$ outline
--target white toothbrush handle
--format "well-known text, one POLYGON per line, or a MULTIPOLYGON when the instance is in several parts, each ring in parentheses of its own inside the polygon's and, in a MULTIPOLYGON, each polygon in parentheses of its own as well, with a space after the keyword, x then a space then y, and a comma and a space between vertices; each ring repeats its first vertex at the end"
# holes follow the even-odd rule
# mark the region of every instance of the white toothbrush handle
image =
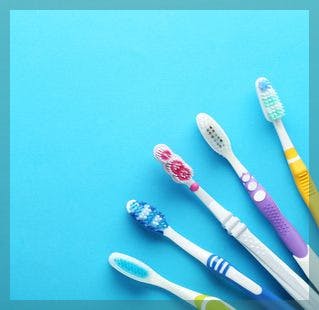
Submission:
POLYGON ((193 306, 195 306, 194 300, 200 294, 196 292, 184 287, 172 282, 161 276, 152 284, 154 285, 164 289, 168 291, 187 302, 193 306))
POLYGON ((299 300, 305 300, 309 298, 309 286, 297 275, 282 261, 253 234, 247 229, 239 235, 234 237, 256 258, 272 275, 286 290, 294 299, 299 300))
POLYGON ((293 256, 294 258, 305 274, 315 287, 319 292, 319 267, 318 269, 319 263, 319 258, 318 256, 312 249, 308 244, 307 246, 307 254, 303 257, 302 258, 295 256, 293 256))
POLYGON ((308 251, 306 256, 302 258, 297 258, 299 257, 294 256, 294 258, 307 276, 316 288, 318 291, 319 289, 319 267, 318 269, 319 263, 319 258, 317 254, 313 251, 309 245, 307 245, 307 247, 308 251))
POLYGON ((114 252, 109 257, 109 262, 112 267, 124 275, 136 281, 149 284, 158 287, 162 288, 172 293, 190 304, 200 310, 218 309, 221 310, 232 310, 233 308, 223 301, 215 297, 204 295, 181 286, 168 280, 159 274, 143 262, 133 257, 120 253, 114 252))
MULTIPOLYGON (((226 209, 216 202, 203 188, 199 186, 197 190, 192 192, 205 204, 205 206, 213 213, 217 220, 223 224, 226 220, 233 216, 231 212, 226 209)), ((191 180, 191 184, 197 183, 193 180, 191 180)))
MULTIPOLYGON (((309 289, 313 298, 312 302, 319 306, 319 296, 310 288, 308 284, 304 281, 295 273, 277 256, 254 235, 248 230, 247 226, 231 213, 220 205, 206 192, 199 186, 198 191, 194 191, 195 195, 207 206, 221 223, 228 233, 238 240, 259 262, 283 287, 296 301, 305 300, 309 300, 309 289)), ((301 306, 305 306, 303 302, 301 306)))
POLYGON ((252 280, 240 272, 227 261, 222 258, 207 251, 198 246, 181 235, 172 228, 169 227, 164 230, 164 236, 168 237, 171 240, 192 256, 198 260, 204 265, 212 272, 216 273, 227 279, 227 280, 232 282, 243 291, 251 297, 259 299, 261 298, 275 300, 279 301, 279 298, 267 290, 263 288, 252 280))
POLYGON ((247 228, 241 235, 236 238, 262 265, 281 285, 286 291, 305 309, 317 310, 319 306, 319 295, 303 280, 295 273, 277 256, 254 235, 247 228))
POLYGON ((170 226, 165 229, 163 233, 164 235, 165 236, 171 240, 185 251, 198 260, 203 264, 206 265, 207 262, 212 253, 203 249, 181 235, 172 228, 170 226))
POLYGON ((255 258, 281 285, 300 305, 306 309, 318 309, 319 305, 319 295, 300 277, 287 265, 263 243, 236 217, 232 217, 224 224, 224 228, 246 248, 255 258), (245 226, 245 229, 242 228, 245 226))
POLYGON ((277 120, 273 122, 273 124, 280 140, 283 150, 286 151, 286 150, 294 147, 294 146, 285 128, 281 119, 277 119, 277 120))

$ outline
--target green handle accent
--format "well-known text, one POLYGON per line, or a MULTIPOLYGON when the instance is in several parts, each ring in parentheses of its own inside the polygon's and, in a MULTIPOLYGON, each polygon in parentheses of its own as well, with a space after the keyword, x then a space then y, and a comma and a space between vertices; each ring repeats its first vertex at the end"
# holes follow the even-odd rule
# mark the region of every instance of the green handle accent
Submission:
MULTIPOLYGON (((220 300, 216 299, 210 299, 206 304, 204 309, 203 310, 228 310, 232 309, 227 304, 220 300)), ((198 310, 202 310, 202 308, 201 308, 203 301, 207 298, 212 298, 212 297, 205 295, 198 295, 195 299, 194 301, 195 305, 198 310)))

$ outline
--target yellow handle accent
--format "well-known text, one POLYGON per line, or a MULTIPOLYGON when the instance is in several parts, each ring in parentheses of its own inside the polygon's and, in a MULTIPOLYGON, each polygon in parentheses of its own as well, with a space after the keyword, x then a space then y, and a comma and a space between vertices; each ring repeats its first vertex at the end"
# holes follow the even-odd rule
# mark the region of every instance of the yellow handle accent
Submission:
POLYGON ((302 197, 309 209, 313 217, 316 222, 317 226, 319 226, 319 194, 317 189, 305 165, 301 159, 300 159, 298 154, 295 148, 291 148, 285 151, 285 155, 295 182, 300 193, 302 197))
POLYGON ((198 310, 231 310, 232 308, 226 304, 226 303, 221 300, 205 295, 199 295, 195 298, 194 303, 195 305, 198 310), (208 299, 209 299, 203 309, 202 305, 203 303, 203 302, 207 300, 208 299))

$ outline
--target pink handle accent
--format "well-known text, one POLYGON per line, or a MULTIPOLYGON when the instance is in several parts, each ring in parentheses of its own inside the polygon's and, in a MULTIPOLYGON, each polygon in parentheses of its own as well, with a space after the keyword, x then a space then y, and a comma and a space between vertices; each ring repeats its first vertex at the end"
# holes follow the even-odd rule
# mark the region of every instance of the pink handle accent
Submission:
POLYGON ((269 222, 275 229, 277 233, 286 246, 290 251, 294 255, 300 258, 307 256, 308 250, 307 246, 302 238, 293 226, 284 216, 276 204, 261 185, 257 181, 253 176, 248 173, 242 175, 241 179, 250 197, 254 203, 269 222))
POLYGON ((199 184, 195 182, 196 183, 194 183, 190 186, 190 190, 193 192, 196 192, 199 188, 199 184))

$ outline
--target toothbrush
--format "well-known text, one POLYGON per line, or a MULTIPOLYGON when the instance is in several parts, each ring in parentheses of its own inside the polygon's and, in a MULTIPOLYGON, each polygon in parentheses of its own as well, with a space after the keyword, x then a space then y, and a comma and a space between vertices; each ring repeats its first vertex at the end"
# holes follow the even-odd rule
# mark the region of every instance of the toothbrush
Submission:
POLYGON ((215 297, 204 295, 176 284, 166 279, 153 270, 151 267, 133 257, 120 253, 113 252, 109 257, 109 264, 120 273, 134 280, 159 287, 168 291, 187 302, 195 308, 199 310, 209 310, 213 309, 220 310, 233 310, 234 308, 222 300, 215 297))
POLYGON ((155 145, 154 152, 155 158, 161 162, 165 171, 170 175, 175 182, 183 184, 187 186, 205 205, 209 209, 230 235, 234 237, 244 248, 252 254, 255 258, 278 282, 292 297, 306 309, 318 309, 319 305, 319 297, 315 291, 277 256, 251 232, 244 223, 243 223, 229 211, 224 208, 207 193, 193 178, 193 172, 191 167, 185 163, 183 159, 171 151, 169 147, 163 144, 155 145))
POLYGON ((283 303, 276 295, 265 289, 241 273, 228 262, 222 258, 201 248, 184 237, 174 230, 168 223, 164 215, 154 207, 147 203, 134 200, 129 200, 126 207, 128 212, 136 221, 149 230, 163 235, 169 239, 203 264, 211 271, 216 273, 231 281, 235 285, 240 288, 251 297, 264 302, 263 304, 265 308, 271 310, 274 308, 274 304, 269 302, 271 300, 281 303, 281 309, 292 309, 291 307, 283 303))
POLYGON ((263 77, 256 79, 256 91, 265 117, 268 121, 273 123, 280 140, 288 164, 297 187, 302 197, 309 209, 318 227, 319 225, 319 193, 308 171, 306 166, 298 154, 290 138, 289 137, 281 119, 285 114, 283 105, 276 91, 272 86, 269 80, 263 77))
POLYGON ((305 242, 291 223, 287 220, 271 197, 261 185, 247 170, 237 158, 232 150, 230 141, 227 135, 218 123, 211 117, 207 114, 201 113, 197 115, 196 119, 198 127, 203 137, 211 148, 217 153, 227 159, 230 164, 233 168, 240 179, 251 199, 259 210, 273 227, 282 241, 291 253, 308 278, 310 278, 309 269, 310 256, 317 264, 316 269, 318 269, 317 275, 311 272, 311 280, 318 290, 319 288, 319 259, 312 249, 305 242))

